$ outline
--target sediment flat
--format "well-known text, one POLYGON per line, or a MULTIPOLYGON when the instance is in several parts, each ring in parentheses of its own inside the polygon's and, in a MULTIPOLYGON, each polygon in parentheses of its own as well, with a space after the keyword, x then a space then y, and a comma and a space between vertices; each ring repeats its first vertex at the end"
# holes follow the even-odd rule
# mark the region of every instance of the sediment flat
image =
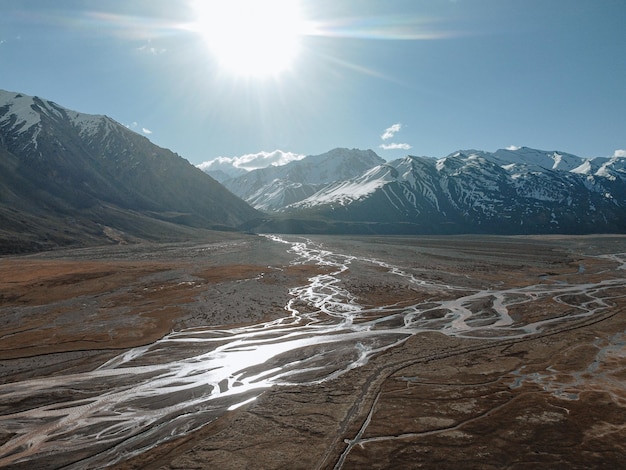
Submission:
MULTIPOLYGON (((348 469, 365 468, 620 468, 626 451, 626 295, 621 258, 613 255, 626 253, 626 236, 491 237, 487 236, 430 237, 367 237, 317 236, 308 238, 327 249, 354 257, 338 279, 338 286, 353 295, 357 303, 371 309, 391 305, 413 307, 470 298, 474 292, 515 293, 538 286, 547 291, 565 286, 590 286, 588 291, 539 297, 531 303, 508 296, 505 307, 513 322, 528 324, 555 318, 572 318, 548 324, 533 334, 489 337, 489 322, 497 303, 482 294, 470 308, 485 325, 474 337, 431 330, 417 331, 396 346, 372 355, 366 363, 320 383, 272 387, 255 399, 192 432, 110 466, 119 469, 258 468, 348 469), (415 282, 389 274, 389 266, 401 267, 415 282), (593 315, 578 316, 585 309, 593 315)), ((253 235, 199 244, 125 245, 51 252, 0 259, 0 384, 15 384, 26 380, 89 371, 130 349, 151 344, 171 332, 209 326, 214 328, 252 325, 285 317, 293 289, 329 268, 313 262, 296 264, 286 245, 253 235)), ((35 407, 37 402, 0 402, 0 416, 35 407)), ((0 445, 10 441, 15 434, 0 430, 0 445)), ((423 321, 432 321, 440 313, 433 307, 423 321)), ((17 463, 7 468, 28 468, 28 463, 17 463)))

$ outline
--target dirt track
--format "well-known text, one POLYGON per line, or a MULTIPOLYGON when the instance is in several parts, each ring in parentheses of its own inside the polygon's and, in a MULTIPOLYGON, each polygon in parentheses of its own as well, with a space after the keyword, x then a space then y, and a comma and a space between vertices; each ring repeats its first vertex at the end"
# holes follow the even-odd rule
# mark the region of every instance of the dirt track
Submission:
MULTIPOLYGON (((125 468, 457 468, 515 468, 619 468, 625 455, 626 429, 626 344, 625 291, 608 292, 614 307, 583 321, 571 322, 532 337, 504 340, 460 339, 436 333, 417 334, 402 345, 373 358, 368 364, 323 384, 272 389, 256 401, 199 430, 118 465, 125 468)), ((283 315, 290 288, 305 283, 307 278, 323 269, 314 265, 293 266, 283 247, 255 237, 201 246, 154 246, 80 250, 0 260, 0 293, 2 301, 1 377, 4 383, 53 373, 60 369, 89 370, 126 348, 152 342, 173 329, 209 324, 250 323, 283 315)), ((624 275, 611 260, 585 256, 626 251, 626 237, 553 237, 549 239, 484 237, 398 238, 367 238, 315 237, 335 250, 398 263, 427 279, 449 282, 472 289, 570 282, 591 282, 624 275)), ((458 295, 450 292, 420 289, 391 280, 383 270, 356 264, 341 282, 365 304, 376 305, 458 295)), ((564 306, 551 301, 530 312, 520 308, 516 315, 528 317, 556 314, 564 306)))

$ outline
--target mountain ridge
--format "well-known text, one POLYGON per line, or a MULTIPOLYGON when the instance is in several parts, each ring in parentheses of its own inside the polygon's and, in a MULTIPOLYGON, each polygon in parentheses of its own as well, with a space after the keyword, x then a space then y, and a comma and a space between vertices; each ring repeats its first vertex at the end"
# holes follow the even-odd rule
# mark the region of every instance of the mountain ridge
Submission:
POLYGON ((221 182, 225 187, 257 209, 268 211, 273 211, 314 194, 326 185, 340 179, 345 179, 355 176, 376 164, 384 163, 383 159, 370 150, 337 148, 323 154, 309 156, 299 160, 295 160, 280 166, 272 166, 248 172, 240 176, 221 182))
POLYGON ((410 156, 387 162, 371 150, 337 148, 323 154, 300 158, 283 165, 253 170, 220 183, 178 155, 157 145, 106 116, 79 113, 42 98, 0 90, 0 252, 7 253, 48 249, 60 246, 143 241, 177 241, 204 236, 211 230, 307 233, 439 234, 484 233, 503 234, 580 233, 626 233, 626 156, 586 159, 561 151, 545 151, 524 147, 494 151, 460 150, 441 158, 410 156))
POLYGON ((4 170, 0 183, 0 216, 2 223, 1 239, 6 252, 22 245, 24 250, 44 248, 75 243, 96 243, 111 240, 106 234, 115 229, 128 237, 148 240, 183 239, 192 235, 194 230, 234 230, 243 223, 258 216, 257 212, 179 155, 155 145, 145 138, 104 115, 90 115, 67 109, 51 101, 14 92, 0 91, 0 159, 4 170), (43 217, 48 220, 49 229, 36 222, 43 217), (68 223, 68 219, 78 221, 73 225, 68 223))
MULTIPOLYGON (((605 159, 586 159, 564 152, 539 150, 522 147, 515 149, 502 149, 495 152, 472 150, 458 151, 441 158, 409 156, 380 164, 355 177, 330 183, 307 197, 274 210, 285 226, 285 219, 303 220, 309 218, 326 220, 329 225, 341 223, 364 224, 354 230, 377 230, 372 224, 385 224, 385 229, 403 233, 493 233, 506 234, 626 232, 626 158, 617 156, 605 159)), ((267 218, 263 229, 269 229, 272 225, 267 218)))

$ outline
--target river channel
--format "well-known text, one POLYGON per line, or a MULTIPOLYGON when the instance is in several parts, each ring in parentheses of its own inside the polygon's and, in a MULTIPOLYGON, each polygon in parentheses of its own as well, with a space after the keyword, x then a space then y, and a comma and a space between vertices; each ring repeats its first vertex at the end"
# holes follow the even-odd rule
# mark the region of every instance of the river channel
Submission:
MULTIPOLYGON (((273 321, 234 328, 195 328, 172 332, 153 344, 129 350, 89 372, 67 374, 0 385, 0 403, 12 411, 0 416, 0 427, 11 436, 0 448, 0 467, 23 468, 101 468, 146 451, 168 440, 191 432, 256 399, 270 387, 317 383, 334 378, 366 363, 373 355, 398 345, 419 332, 436 331, 448 335, 489 341, 525 337, 572 320, 591 316, 612 306, 607 291, 626 288, 625 278, 606 279, 593 283, 538 282, 534 285, 519 287, 476 289, 424 279, 400 266, 389 264, 383 260, 333 252, 308 239, 288 239, 267 235, 274 243, 283 245, 293 256, 295 264, 316 264, 325 268, 324 273, 310 278, 306 284, 291 290, 284 317, 273 321), (405 302, 373 307, 361 305, 356 295, 342 287, 342 275, 356 262, 372 266, 389 276, 400 277, 416 289, 432 289, 449 293, 444 300, 430 298, 411 305, 405 302), (526 322, 510 312, 528 308, 549 298, 563 306, 563 314, 526 322)), ((625 269, 626 254, 606 255, 625 269)))

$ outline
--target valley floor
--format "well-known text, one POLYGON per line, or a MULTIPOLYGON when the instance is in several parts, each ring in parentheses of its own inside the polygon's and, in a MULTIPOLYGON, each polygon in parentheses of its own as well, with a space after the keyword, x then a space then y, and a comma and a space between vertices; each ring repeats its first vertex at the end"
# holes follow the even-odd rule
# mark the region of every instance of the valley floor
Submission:
MULTIPOLYGON (((335 285, 354 296, 353 302, 374 312, 392 306, 404 316, 380 314, 380 321, 415 325, 415 332, 394 346, 372 354, 366 363, 320 383, 271 387, 256 399, 190 433, 111 465, 118 469, 265 468, 303 469, 412 468, 512 468, 620 468, 626 449, 626 244, 624 236, 548 237, 367 237, 315 236, 309 238, 324 249, 351 256, 335 285), (462 307, 472 312, 471 330, 432 327, 462 307), (519 334, 490 333, 505 316, 517 325, 539 325, 536 332, 519 334), (390 275, 390 267, 399 267, 412 277, 390 275)), ((285 307, 295 294, 289 290, 307 284, 313 276, 330 272, 329 266, 312 262, 294 264, 295 256, 286 245, 264 237, 242 236, 207 244, 138 245, 58 251, 26 256, 0 258, 0 389, 36 379, 89 372, 131 348, 151 344, 171 332, 204 326, 244 326, 288 317, 285 307)), ((15 462, 2 446, 9 446, 21 432, 0 427, 0 466, 22 469, 44 461, 51 469, 72 463, 51 456, 15 462)), ((0 418, 39 406, 41 397, 15 399, 13 391, 0 400, 0 418)), ((314 309, 313 305, 300 305, 300 310, 314 309)))

